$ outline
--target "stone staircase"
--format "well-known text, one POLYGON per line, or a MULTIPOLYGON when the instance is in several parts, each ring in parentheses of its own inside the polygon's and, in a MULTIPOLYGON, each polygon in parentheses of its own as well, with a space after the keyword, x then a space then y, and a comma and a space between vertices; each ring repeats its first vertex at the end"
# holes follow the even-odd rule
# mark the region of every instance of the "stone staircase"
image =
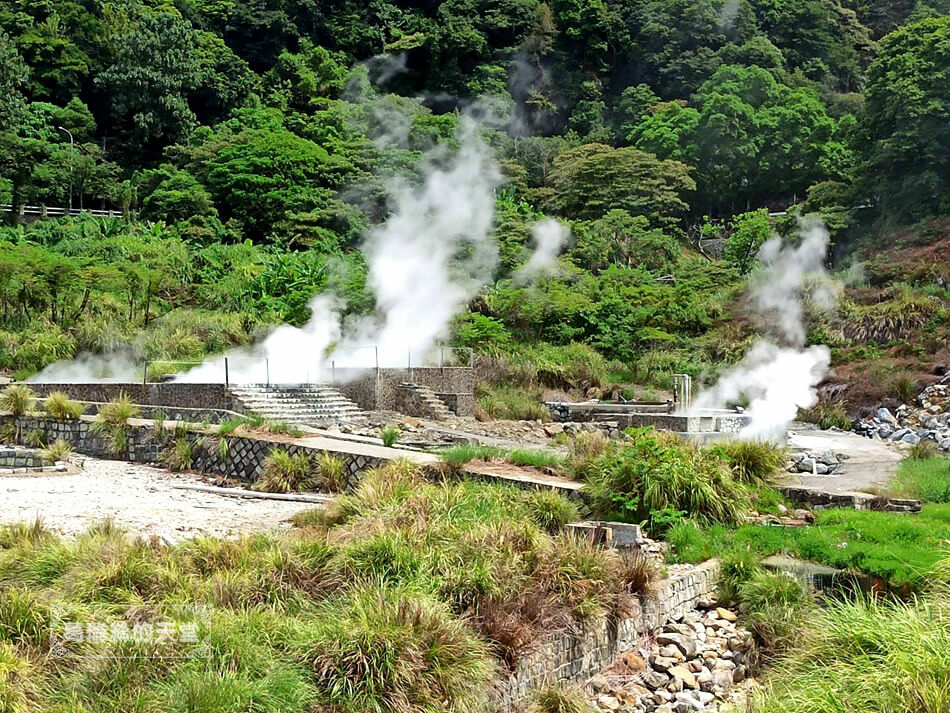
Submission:
POLYGON ((335 423, 362 420, 365 416, 358 406, 333 387, 321 384, 277 385, 237 385, 230 387, 230 394, 242 404, 246 412, 257 414, 267 419, 295 424, 319 426, 335 423))
POLYGON ((405 397, 401 399, 401 406, 400 410, 408 415, 440 421, 452 418, 454 415, 440 398, 428 387, 409 382, 402 382, 399 387, 405 397))

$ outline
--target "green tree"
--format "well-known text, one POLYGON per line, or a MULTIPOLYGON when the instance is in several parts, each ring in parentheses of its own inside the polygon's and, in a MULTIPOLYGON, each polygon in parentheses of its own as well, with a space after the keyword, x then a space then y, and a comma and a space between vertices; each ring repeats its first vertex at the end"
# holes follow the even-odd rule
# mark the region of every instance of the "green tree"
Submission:
POLYGON ((862 160, 863 182, 882 216, 902 221, 910 221, 938 214, 950 208, 950 113, 950 17, 941 17, 905 26, 883 39, 879 56, 869 69, 865 107, 861 114, 858 147, 862 160))
POLYGON ((643 216, 632 216, 624 210, 612 210, 598 220, 587 222, 576 222, 571 226, 575 244, 571 251, 571 255, 579 266, 593 272, 602 271, 612 264, 630 268, 642 268, 654 274, 669 272, 680 253, 680 245, 658 228, 650 228, 648 219, 643 216))
POLYGON ((736 215, 731 222, 729 235, 724 245, 723 258, 742 275, 748 274, 756 264, 760 248, 772 236, 772 231, 767 210, 763 209, 736 215))
POLYGON ((554 202, 560 213, 571 218, 595 219, 614 209, 622 209, 635 216, 645 216, 655 227, 675 227, 688 208, 684 198, 687 193, 695 189, 695 184, 684 164, 672 160, 662 161, 652 155, 631 147, 615 149, 603 144, 586 144, 561 153, 556 159, 549 178, 551 186, 555 189, 554 202))

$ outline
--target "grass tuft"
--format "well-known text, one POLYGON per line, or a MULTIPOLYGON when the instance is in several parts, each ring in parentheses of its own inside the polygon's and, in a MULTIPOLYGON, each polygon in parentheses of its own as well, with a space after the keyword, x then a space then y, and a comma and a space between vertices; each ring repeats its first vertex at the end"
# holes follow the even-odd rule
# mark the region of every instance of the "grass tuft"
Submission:
POLYGON ((85 410, 83 405, 76 401, 69 399, 68 395, 63 392, 57 391, 49 394, 44 401, 44 409, 48 415, 55 419, 66 420, 78 420, 85 410))
POLYGON ((566 688, 562 686, 549 686, 541 689, 534 694, 527 709, 527 713, 595 713, 595 709, 587 702, 580 690, 566 688))
POLYGON ((752 485, 766 482, 774 475, 784 470, 786 463, 786 449, 770 442, 753 440, 718 442, 708 449, 709 453, 722 459, 730 468, 735 479, 742 483, 752 485))
POLYGON ((389 424, 380 430, 379 435, 385 447, 393 447, 401 435, 400 429, 394 424, 389 424))
POLYGON ((0 410, 5 411, 16 417, 20 417, 31 411, 36 400, 35 394, 31 388, 25 384, 10 384, 4 388, 0 395, 0 410))
POLYGON ((51 463, 60 462, 68 462, 74 454, 71 444, 63 439, 58 439, 50 444, 42 451, 41 456, 43 460, 51 463))
POLYGON ((314 470, 312 461, 306 453, 291 454, 282 449, 274 448, 265 460, 262 474, 254 485, 254 489, 266 492, 281 493, 286 493, 304 490, 312 488, 314 484, 314 470))
POLYGON ((890 484, 889 491, 893 496, 917 499, 932 503, 950 503, 950 459, 942 457, 924 457, 916 459, 912 458, 901 462, 897 474, 890 484))

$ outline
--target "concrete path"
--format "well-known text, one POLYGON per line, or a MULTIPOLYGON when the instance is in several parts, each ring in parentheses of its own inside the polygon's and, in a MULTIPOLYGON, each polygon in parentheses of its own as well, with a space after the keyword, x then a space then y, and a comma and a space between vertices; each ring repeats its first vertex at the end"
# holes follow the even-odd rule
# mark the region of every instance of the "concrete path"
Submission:
POLYGON ((798 484, 834 493, 857 492, 870 492, 884 488, 897 471, 897 467, 903 456, 896 446, 892 446, 882 441, 869 439, 847 432, 808 430, 790 430, 789 447, 796 451, 825 452, 830 451, 847 457, 834 474, 826 475, 788 474, 781 483, 791 485, 798 484))
POLYGON ((200 484, 200 479, 192 474, 176 474, 151 466, 87 458, 83 470, 71 474, 45 473, 38 475, 0 476, 0 523, 11 523, 41 518, 47 527, 65 536, 74 536, 101 519, 110 518, 133 535, 157 536, 174 543, 198 535, 232 537, 251 532, 291 527, 287 520, 297 512, 319 506, 311 503, 226 497, 216 494, 179 489, 183 484, 200 484))

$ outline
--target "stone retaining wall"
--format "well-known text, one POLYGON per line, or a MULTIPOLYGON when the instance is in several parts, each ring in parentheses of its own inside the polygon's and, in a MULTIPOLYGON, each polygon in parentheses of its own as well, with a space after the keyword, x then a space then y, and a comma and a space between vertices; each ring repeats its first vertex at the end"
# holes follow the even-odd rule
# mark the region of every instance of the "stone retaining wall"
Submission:
POLYGON ((692 569, 663 581, 655 591, 643 598, 631 615, 621 621, 602 620, 577 633, 562 632, 552 635, 539 647, 519 660, 514 670, 496 686, 497 713, 514 713, 535 690, 552 685, 575 685, 584 681, 608 666, 620 654, 638 644, 668 622, 679 620, 702 600, 714 599, 719 573, 719 561, 711 560, 692 569))
MULTIPOLYGON (((127 442, 125 450, 118 454, 112 452, 103 438, 91 430, 92 418, 76 421, 64 421, 36 416, 18 418, 2 417, 2 422, 15 424, 25 434, 38 430, 43 432, 47 441, 66 440, 77 452, 93 457, 149 464, 158 463, 161 451, 176 440, 175 432, 168 428, 158 431, 151 425, 127 425, 127 442)), ((321 453, 320 449, 261 438, 238 436, 217 437, 189 431, 184 437, 193 442, 194 469, 200 471, 248 481, 256 480, 262 470, 264 461, 274 448, 293 454, 304 452, 314 455, 321 453), (222 440, 227 442, 226 448, 219 445, 222 440)), ((384 459, 343 452, 334 452, 346 465, 349 488, 354 487, 364 472, 382 464, 384 459)))
POLYGON ((64 392, 72 399, 81 401, 105 403, 125 394, 137 404, 161 407, 170 407, 196 409, 216 409, 235 410, 230 393, 224 384, 172 383, 71 383, 49 384, 28 382, 27 385, 39 396, 44 397, 53 392, 58 391, 64 392))
POLYGON ((409 369, 384 368, 365 370, 339 368, 334 371, 333 385, 363 410, 385 410, 398 411, 398 387, 406 381, 430 388, 436 394, 457 394, 457 416, 474 416, 474 370, 468 367, 421 367, 409 369))

